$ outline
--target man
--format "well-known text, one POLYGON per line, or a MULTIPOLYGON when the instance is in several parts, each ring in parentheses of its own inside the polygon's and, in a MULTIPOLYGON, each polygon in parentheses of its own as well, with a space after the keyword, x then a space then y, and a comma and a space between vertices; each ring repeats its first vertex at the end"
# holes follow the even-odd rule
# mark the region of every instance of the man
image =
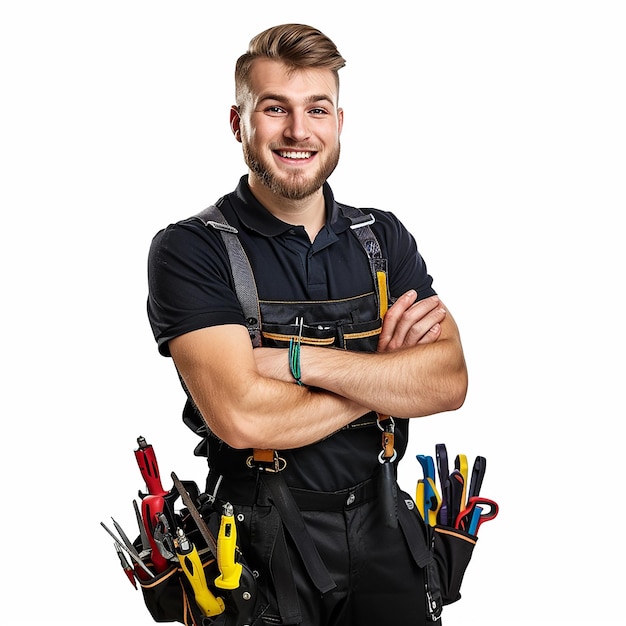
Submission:
MULTIPOLYGON (((426 623, 424 574, 408 546, 405 499, 395 484, 396 466, 407 446, 408 419, 460 408, 466 395, 467 374, 457 325, 436 294, 414 240, 392 213, 370 209, 363 214, 335 201, 326 181, 338 163, 344 111, 338 106, 338 70, 346 63, 331 40, 314 28, 287 23, 257 35, 236 65, 236 103, 230 114, 232 133, 241 146, 248 171, 235 190, 215 203, 231 226, 235 227, 254 273, 259 301, 262 345, 253 349, 220 230, 193 218, 166 227, 153 240, 149 262, 149 317, 161 354, 172 357, 189 398, 183 419, 205 437, 202 453, 208 455, 207 491, 235 505, 242 553, 256 572, 263 595, 257 624, 349 625, 426 623), (368 224, 383 259, 370 260, 357 231, 368 224)), ((422 524, 414 511, 410 523, 422 524)))

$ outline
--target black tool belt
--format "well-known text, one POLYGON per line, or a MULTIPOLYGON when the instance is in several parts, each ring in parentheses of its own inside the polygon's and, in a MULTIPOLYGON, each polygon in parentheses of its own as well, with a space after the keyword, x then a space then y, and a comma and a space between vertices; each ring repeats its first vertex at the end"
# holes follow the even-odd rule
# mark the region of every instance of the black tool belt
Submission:
MULTIPOLYGON (((355 507, 376 497, 376 480, 372 478, 352 487, 333 492, 322 492, 291 487, 288 488, 299 511, 331 511, 338 512, 355 507)), ((231 482, 224 478, 219 487, 219 497, 235 504, 251 506, 255 504, 265 505, 274 504, 271 491, 268 487, 267 481, 275 480, 271 475, 261 475, 245 482, 239 480, 231 482)), ((210 474, 207 483, 207 493, 213 493, 220 477, 210 474)))

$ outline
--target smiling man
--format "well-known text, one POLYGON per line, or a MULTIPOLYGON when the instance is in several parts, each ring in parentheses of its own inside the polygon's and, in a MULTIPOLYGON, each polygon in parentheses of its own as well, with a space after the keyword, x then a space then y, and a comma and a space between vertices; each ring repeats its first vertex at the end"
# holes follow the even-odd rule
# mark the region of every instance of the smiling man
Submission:
POLYGON ((437 295, 414 239, 392 212, 370 209, 363 211, 335 201, 327 180, 338 164, 344 112, 339 106, 339 70, 345 63, 333 42, 317 29, 304 25, 284 24, 258 34, 235 66, 236 104, 230 111, 231 132, 241 144, 248 171, 233 192, 221 197, 210 211, 169 226, 156 234, 150 250, 148 315, 161 354, 172 357, 188 398, 182 417, 204 439, 199 451, 208 457, 207 492, 234 505, 242 553, 255 572, 261 593, 255 624, 353 625, 424 624, 429 619, 425 588, 429 584, 414 537, 424 537, 423 522, 395 481, 397 465, 406 450, 410 419, 460 408, 467 390, 467 373, 457 326, 437 295), (231 267, 222 216, 245 250, 245 262, 231 267), (259 293, 254 316, 245 314, 237 292, 243 281, 246 293, 259 293))

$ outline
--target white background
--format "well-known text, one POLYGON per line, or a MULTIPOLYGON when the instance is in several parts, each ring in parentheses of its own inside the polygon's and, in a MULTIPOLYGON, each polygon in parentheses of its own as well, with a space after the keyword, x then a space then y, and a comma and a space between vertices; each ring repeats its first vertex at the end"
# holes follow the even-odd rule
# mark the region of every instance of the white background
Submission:
POLYGON ((484 526, 463 586, 463 600, 445 609, 446 625, 618 624, 624 563, 623 423, 624 333, 622 222, 626 158, 625 12, 621 1, 296 2, 26 1, 0 4, 0 159, 3 361, 1 467, 4 492, 0 522, 5 578, 1 621, 6 624, 152 624, 152 620, 119 568, 112 544, 98 523, 113 518, 134 530, 132 501, 142 484, 133 454, 138 434, 154 445, 163 473, 203 482, 204 463, 190 454, 197 438, 179 422, 183 399, 171 362, 159 356, 145 315, 147 250, 153 233, 170 222, 191 215, 234 188, 244 170, 239 148, 227 128, 234 63, 254 34, 274 24, 293 21, 316 25, 333 39, 349 63, 341 72, 345 124, 341 165, 330 179, 338 201, 395 211, 415 235, 439 291, 460 326, 471 377, 470 393, 461 411, 414 421, 410 449, 402 466, 401 483, 411 492, 420 473, 415 453, 434 454, 435 443, 446 442, 450 454, 483 455, 489 460, 482 494, 500 502, 500 517, 484 526))

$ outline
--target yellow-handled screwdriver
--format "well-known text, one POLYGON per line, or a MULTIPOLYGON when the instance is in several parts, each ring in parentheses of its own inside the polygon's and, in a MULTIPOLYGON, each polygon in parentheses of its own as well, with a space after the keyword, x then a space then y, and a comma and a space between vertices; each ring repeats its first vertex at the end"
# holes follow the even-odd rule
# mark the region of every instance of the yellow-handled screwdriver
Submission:
POLYGON ((221 614, 225 609, 225 607, 223 599, 214 595, 208 587, 203 567, 197 550, 193 543, 189 541, 182 529, 177 528, 177 540, 176 553, 182 568, 193 589, 195 600, 203 615, 208 616, 213 616, 221 614))
POLYGON ((217 563, 221 574, 214 580, 216 587, 223 589, 232 590, 239 587, 242 570, 242 564, 235 561, 237 536, 233 507, 230 503, 226 503, 223 508, 217 542, 217 563))

